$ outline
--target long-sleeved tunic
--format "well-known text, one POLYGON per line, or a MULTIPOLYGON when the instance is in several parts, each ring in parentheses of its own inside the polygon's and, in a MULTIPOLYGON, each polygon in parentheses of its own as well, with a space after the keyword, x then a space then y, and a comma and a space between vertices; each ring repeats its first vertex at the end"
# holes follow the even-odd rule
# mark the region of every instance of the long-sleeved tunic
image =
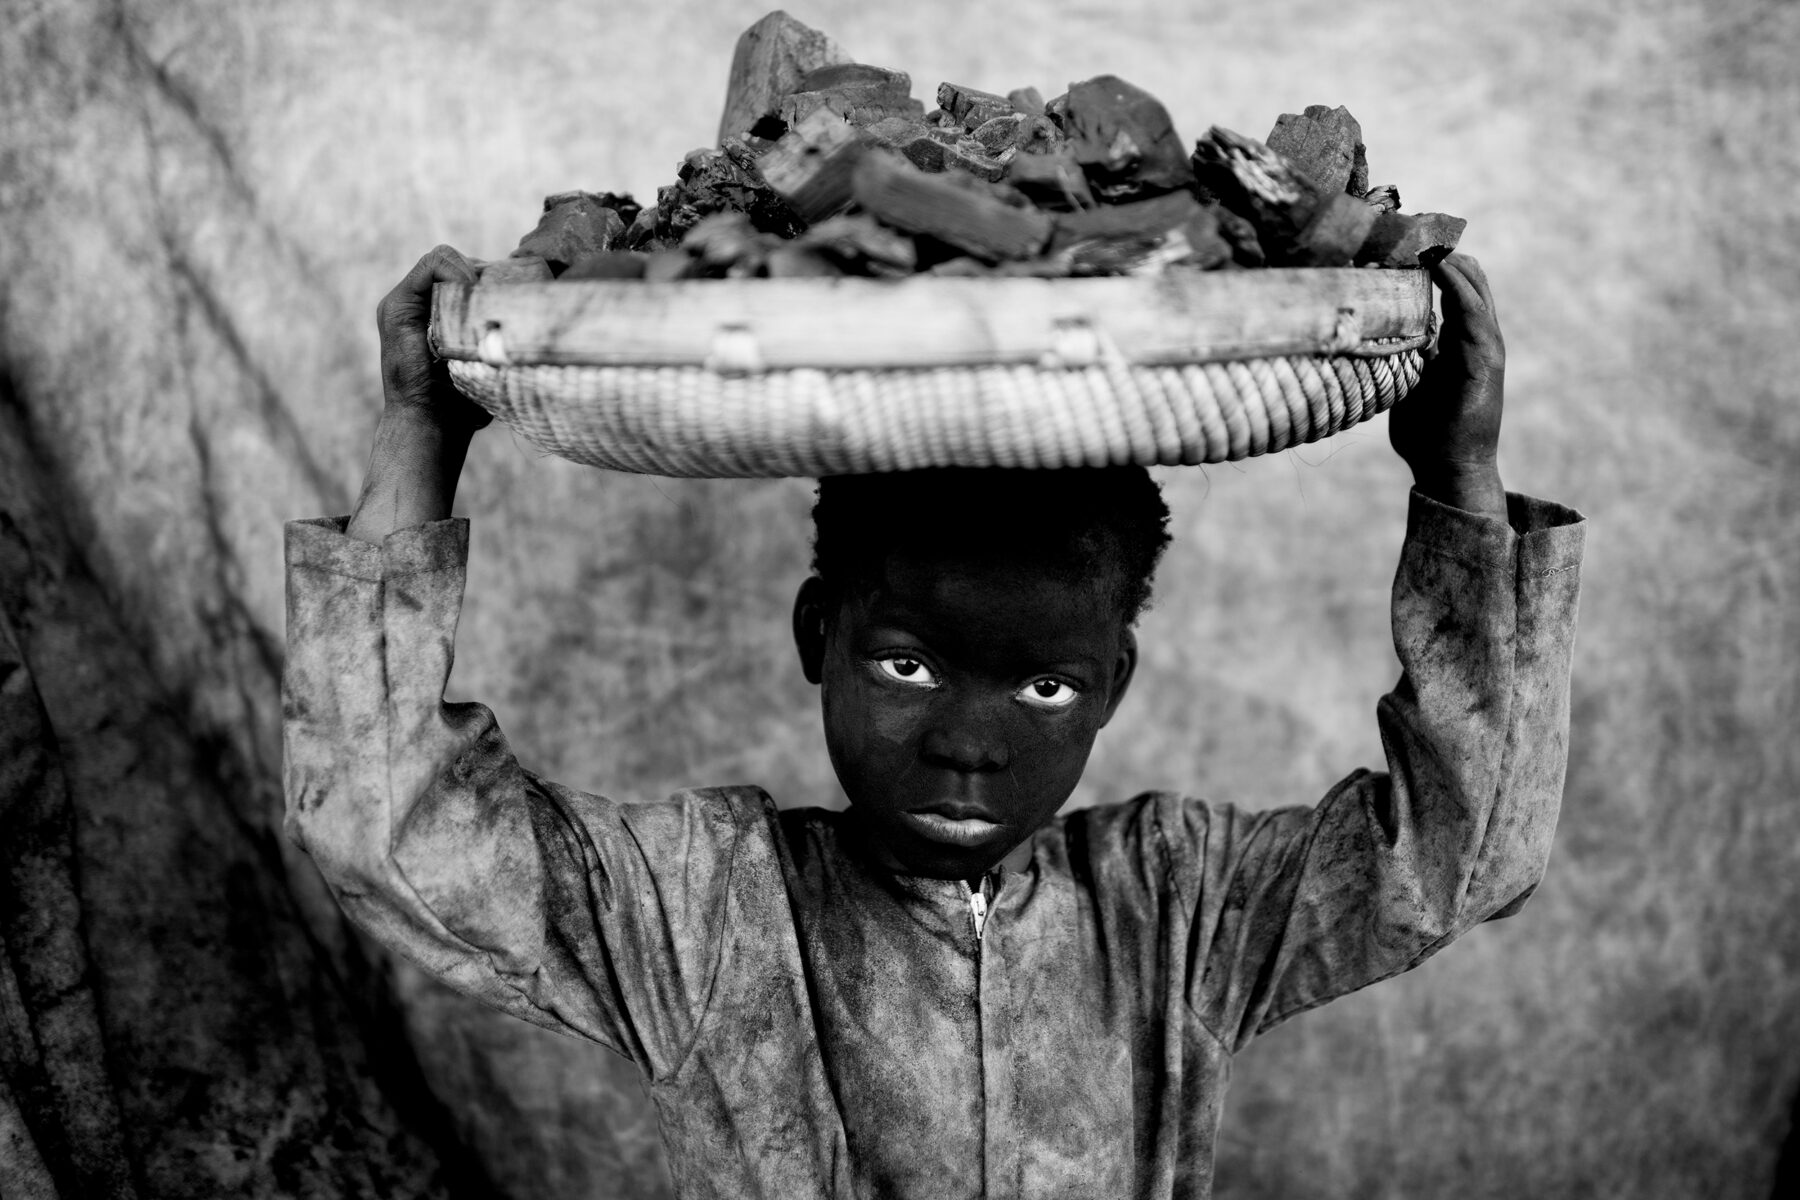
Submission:
POLYGON ((659 802, 623 804, 537 778, 518 763, 488 708, 443 702, 465 578, 467 523, 454 519, 395 532, 378 547, 345 537, 341 519, 288 526, 288 657, 284 691, 288 824, 359 926, 457 988, 530 1021, 598 1042, 632 1058, 649 1080, 678 1193, 684 1197, 1207 1197, 1230 1057, 1260 1031, 1309 1008, 1412 967, 1482 920, 1516 911, 1539 881, 1549 854, 1566 763, 1569 671, 1584 527, 1570 510, 1514 495, 1509 522, 1467 514, 1415 494, 1393 594, 1393 626, 1403 677, 1376 709, 1389 770, 1351 773, 1316 806, 1253 812, 1164 792, 1061 816, 1034 837, 1026 866, 967 883, 895 876, 872 863, 839 813, 805 808, 782 811, 757 787, 691 789, 659 802))

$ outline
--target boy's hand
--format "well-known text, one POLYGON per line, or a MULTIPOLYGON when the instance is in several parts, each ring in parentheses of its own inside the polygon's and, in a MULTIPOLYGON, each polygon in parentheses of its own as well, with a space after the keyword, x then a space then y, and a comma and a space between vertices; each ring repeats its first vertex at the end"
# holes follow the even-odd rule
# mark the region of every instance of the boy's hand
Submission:
POLYGON ((378 304, 377 318, 381 347, 380 363, 386 409, 432 420, 451 432, 475 432, 489 423, 492 417, 453 388, 445 363, 431 352, 428 335, 433 285, 438 282, 476 282, 480 267, 450 246, 441 245, 428 252, 378 304))
POLYGON ((377 307, 384 406, 376 432, 363 488, 346 530, 349 535, 378 545, 391 532, 450 516, 461 469, 473 434, 492 420, 485 411, 455 390, 444 362, 431 353, 428 337, 432 285, 437 282, 474 282, 479 266, 448 246, 439 246, 424 256, 377 307))
POLYGON ((1506 517, 1506 501, 1496 462, 1503 404, 1505 352, 1489 284, 1479 262, 1467 254, 1451 254, 1431 270, 1442 296, 1443 322, 1437 350, 1412 393, 1390 411, 1390 443, 1412 469, 1418 491, 1457 509, 1506 517))

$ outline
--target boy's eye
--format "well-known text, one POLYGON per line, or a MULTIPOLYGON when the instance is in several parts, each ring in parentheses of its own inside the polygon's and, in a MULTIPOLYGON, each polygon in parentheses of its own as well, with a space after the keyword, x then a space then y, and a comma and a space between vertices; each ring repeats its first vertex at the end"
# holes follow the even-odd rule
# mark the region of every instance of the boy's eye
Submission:
POLYGON ((1071 685, 1058 680, 1046 678, 1034 681, 1026 686, 1019 694, 1019 698, 1034 706, 1057 709, 1066 707, 1074 702, 1079 694, 1071 685))
POLYGON ((937 682, 928 667, 917 659, 903 656, 894 656, 877 659, 877 664, 885 675, 900 682, 923 687, 935 686, 937 682))

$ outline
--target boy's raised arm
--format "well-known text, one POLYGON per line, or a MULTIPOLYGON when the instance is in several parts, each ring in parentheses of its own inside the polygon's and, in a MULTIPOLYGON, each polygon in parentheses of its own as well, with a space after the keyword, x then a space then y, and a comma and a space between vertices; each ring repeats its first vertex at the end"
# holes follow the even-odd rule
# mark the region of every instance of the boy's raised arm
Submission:
POLYGON ((384 403, 362 491, 346 531, 352 537, 379 545, 390 532, 450 517, 462 465, 472 436, 492 419, 451 386, 444 363, 432 356, 426 339, 432 288, 438 282, 475 282, 479 268, 456 250, 442 244, 423 257, 377 307, 384 403))
POLYGON ((741 830, 762 819, 757 797, 731 792, 688 792, 661 803, 624 805, 538 779, 519 765, 491 712, 480 704, 444 702, 466 577, 468 524, 450 516, 459 471, 473 434, 488 417, 454 390, 425 343, 431 288, 436 281, 473 279, 473 265, 442 246, 425 257, 379 307, 385 402, 365 485, 353 517, 292 521, 287 528, 287 658, 283 680, 284 770, 288 831, 311 855, 346 914, 371 936, 456 988, 534 1022, 587 1037, 627 1054, 654 1078, 678 1063, 700 1020, 723 939, 734 923, 726 881, 774 866, 738 858, 741 830))
POLYGON ((1568 736, 1568 692, 1583 526, 1567 508, 1505 493, 1494 461, 1503 399, 1504 350, 1485 277, 1473 259, 1454 255, 1436 270, 1446 317, 1441 346, 1418 390, 1392 412, 1390 440, 1415 471, 1415 490, 1393 596, 1394 639, 1403 674, 1376 709, 1389 771, 1353 773, 1316 807, 1248 813, 1227 806, 1184 803, 1163 818, 1186 825, 1173 840, 1192 915, 1189 1002, 1215 1036, 1235 1047, 1291 1015, 1410 968, 1477 923, 1515 910, 1537 885, 1546 865, 1562 791, 1568 736))

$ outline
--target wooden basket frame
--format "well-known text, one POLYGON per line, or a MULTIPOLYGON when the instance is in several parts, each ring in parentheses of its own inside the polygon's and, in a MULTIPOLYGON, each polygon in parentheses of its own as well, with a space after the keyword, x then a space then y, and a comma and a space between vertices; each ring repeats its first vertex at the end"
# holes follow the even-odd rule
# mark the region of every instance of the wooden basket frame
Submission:
POLYGON ((1416 383, 1434 327, 1429 276, 1424 270, 1274 269, 1078 279, 913 277, 900 280, 834 279, 555 282, 493 286, 438 284, 430 336, 460 389, 545 451, 595 466, 659 474, 699 476, 820 475, 949 465, 1055 467, 1139 461, 1147 465, 1225 461, 1314 441, 1385 410, 1416 383))

